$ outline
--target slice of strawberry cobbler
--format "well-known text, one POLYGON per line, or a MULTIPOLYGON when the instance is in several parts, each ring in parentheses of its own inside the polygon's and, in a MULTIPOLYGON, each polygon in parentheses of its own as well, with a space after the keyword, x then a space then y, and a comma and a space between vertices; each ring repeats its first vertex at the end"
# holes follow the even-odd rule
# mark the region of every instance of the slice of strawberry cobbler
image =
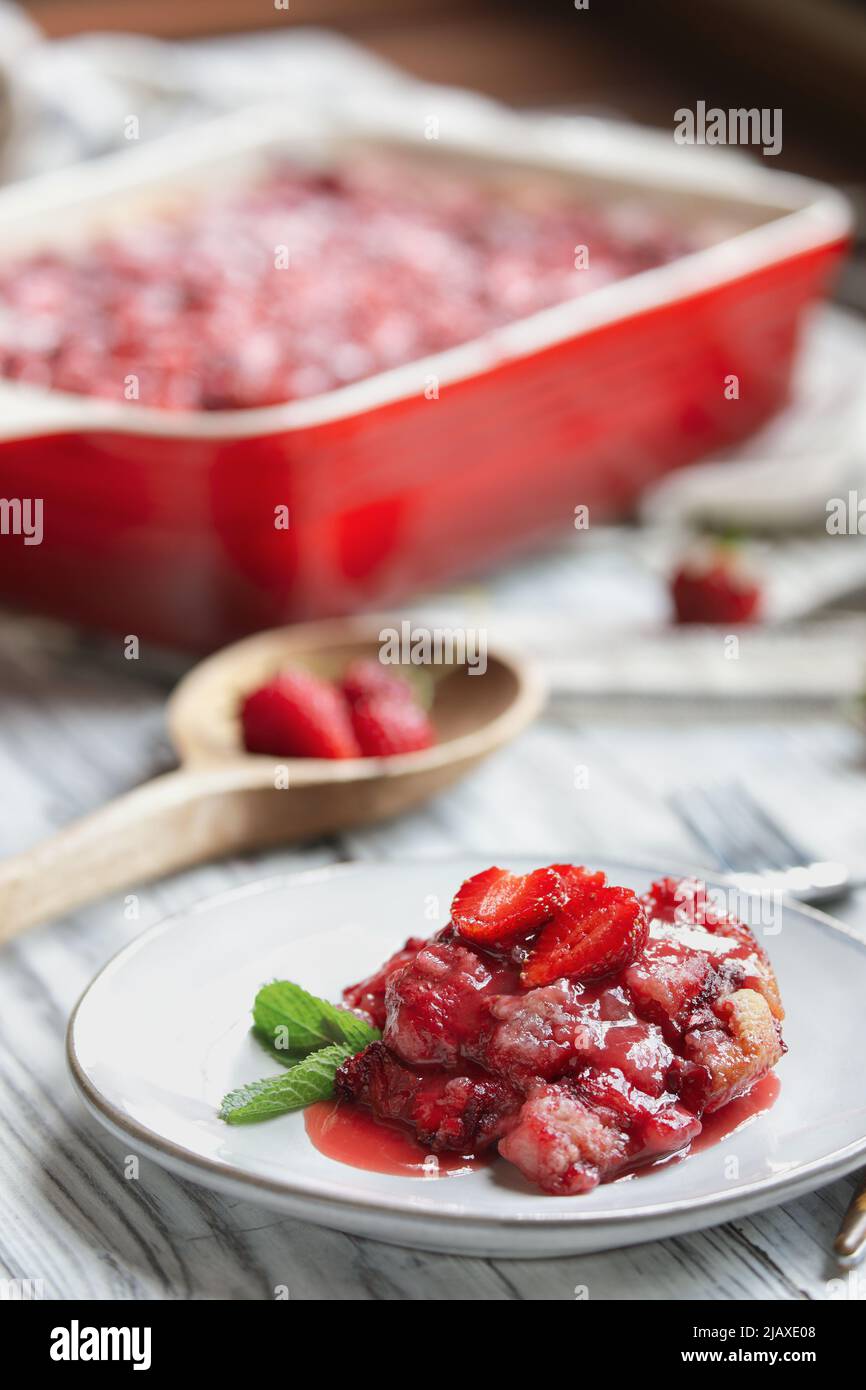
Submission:
POLYGON ((478 1153, 492 1146, 546 1193, 572 1195, 684 1149, 701 1133, 701 1117, 744 1095, 783 1055, 781 1002, 772 966, 748 927, 716 910, 701 883, 660 879, 643 899, 578 866, 554 865, 523 876, 492 868, 465 882, 455 895, 449 924, 428 941, 412 938, 374 976, 344 991, 344 1001, 383 1029, 383 1038, 343 1064, 337 1075, 337 1096, 367 1106, 380 1120, 407 1125, 432 1152, 478 1153))

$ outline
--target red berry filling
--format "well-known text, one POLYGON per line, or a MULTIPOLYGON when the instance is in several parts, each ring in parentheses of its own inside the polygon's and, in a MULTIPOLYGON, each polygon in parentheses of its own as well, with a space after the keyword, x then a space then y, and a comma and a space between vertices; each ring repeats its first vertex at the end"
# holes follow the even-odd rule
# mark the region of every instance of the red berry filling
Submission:
POLYGON ((596 210, 548 188, 521 200, 453 173, 437 175, 426 161, 414 174, 406 164, 356 164, 324 175, 286 166, 236 190, 218 188, 171 215, 142 219, 64 257, 48 250, 7 264, 0 272, 0 375, 23 382, 161 408, 215 410, 255 407, 317 395, 457 345, 522 317, 673 258, 692 247, 668 222, 644 207, 638 217, 596 210), (575 245, 592 246, 592 263, 575 272, 575 245))
POLYGON ((412 940, 373 977, 344 995, 350 1005, 363 1007, 383 1025, 384 1038, 345 1064, 338 1074, 338 1094, 368 1107, 378 1118, 407 1125, 432 1152, 478 1153, 492 1145, 545 1192, 568 1196, 685 1148, 701 1131, 701 1116, 746 1093, 782 1056, 778 992, 772 970, 747 926, 711 910, 703 884, 662 879, 644 899, 652 922, 633 893, 577 866, 558 865, 519 876, 494 868, 467 881, 455 897, 454 922, 426 944, 412 940), (513 961, 524 960, 522 976, 513 961))
POLYGON ((428 944, 425 939, 412 937, 407 940, 403 948, 388 959, 383 966, 371 976, 343 990, 343 1000, 347 1007, 366 1014, 377 1028, 383 1028, 386 1020, 385 1001, 386 986, 392 974, 413 960, 420 950, 428 944))

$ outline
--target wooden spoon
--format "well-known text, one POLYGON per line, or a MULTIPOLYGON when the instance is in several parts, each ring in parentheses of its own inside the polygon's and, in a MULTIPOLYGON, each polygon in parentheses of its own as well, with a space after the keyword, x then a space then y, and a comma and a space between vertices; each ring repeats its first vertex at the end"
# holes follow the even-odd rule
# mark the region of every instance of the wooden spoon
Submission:
POLYGON ((272 758, 244 752, 236 713, 241 697, 285 665, 300 664, 328 676, 338 676, 353 657, 378 655, 380 624, 361 620, 335 620, 260 633, 230 646, 199 664, 179 683, 168 704, 168 725, 182 766, 139 787, 67 827, 37 847, 0 863, 0 941, 113 891, 223 855, 320 836, 396 816, 451 784, 491 752, 515 736, 537 714, 543 696, 538 682, 521 662, 489 652, 483 676, 457 664, 427 667, 435 682, 431 715, 441 741, 427 750, 383 759, 324 760, 272 758))

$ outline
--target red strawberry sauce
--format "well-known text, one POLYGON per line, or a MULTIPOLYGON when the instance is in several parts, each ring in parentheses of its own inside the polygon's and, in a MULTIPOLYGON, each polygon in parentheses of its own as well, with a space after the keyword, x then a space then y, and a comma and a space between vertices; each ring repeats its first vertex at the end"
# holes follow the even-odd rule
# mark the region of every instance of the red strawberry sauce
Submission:
MULTIPOLYGON (((377 1120, 367 1109, 346 1101, 318 1101, 304 1111, 306 1132, 313 1146, 326 1157, 353 1167, 394 1176, 428 1179, 461 1175, 489 1165, 496 1159, 495 1151, 479 1157, 449 1153, 431 1155, 404 1128, 377 1120)), ((769 1111, 777 1101, 781 1088, 779 1078, 771 1072, 759 1081, 748 1094, 733 1101, 717 1112, 704 1117, 702 1133, 681 1153, 622 1176, 618 1181, 625 1181, 666 1163, 683 1160, 723 1141, 769 1111)))
POLYGON ((756 1119, 770 1111, 777 1100, 781 1090, 781 1083, 775 1072, 769 1072, 753 1086, 747 1094, 734 1100, 719 1110, 702 1118, 702 1131, 690 1145, 687 1152, 677 1157, 685 1157, 703 1151, 728 1138, 756 1119))
POLYGON ((314 1103, 303 1112, 306 1131, 315 1148, 327 1157, 357 1168, 403 1177, 435 1178, 462 1174, 487 1165, 495 1155, 479 1158, 451 1153, 432 1155, 419 1144, 407 1130, 378 1120, 366 1109, 349 1102, 332 1100, 314 1103))
MULTIPOLYGON (((345 992, 347 1003, 361 990, 384 1037, 344 1063, 335 1080, 337 1102, 308 1114, 306 1126, 313 1144, 328 1157, 370 1170, 415 1177, 467 1170, 467 1159, 497 1151, 543 1191, 556 1195, 576 1194, 667 1161, 675 1162, 725 1139, 768 1110, 780 1091, 775 1077, 766 1074, 784 1051, 771 1010, 776 985, 759 945, 747 928, 733 921, 723 934, 716 918, 681 930, 661 915, 651 942, 644 907, 635 897, 622 923, 591 901, 597 928, 576 937, 601 948, 601 959, 589 952, 587 978, 576 971, 526 990, 526 961, 549 960, 538 948, 550 926, 533 922, 515 940, 511 920, 525 909, 527 881, 495 868, 466 882, 456 900, 471 940, 449 924, 412 956, 406 947, 369 980, 345 992), (755 1014, 751 1051, 725 1029, 726 1010, 739 1000, 755 1014), (644 931, 612 972, 607 966, 637 919, 644 931), (487 938, 488 919, 504 917, 504 938, 487 938), (432 1151, 460 1150, 456 1161, 436 1164, 432 1151), (598 964, 606 967, 603 978, 593 977, 598 964), (471 939, 477 927, 485 940, 471 939)), ((651 908, 664 885, 655 885, 651 908)))

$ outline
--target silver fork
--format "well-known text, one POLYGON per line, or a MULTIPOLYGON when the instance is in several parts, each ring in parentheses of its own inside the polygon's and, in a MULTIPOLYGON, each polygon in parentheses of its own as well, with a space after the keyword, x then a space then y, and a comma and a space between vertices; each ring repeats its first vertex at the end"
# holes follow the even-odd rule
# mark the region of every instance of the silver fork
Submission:
POLYGON ((673 792, 668 799, 675 813, 729 878, 745 891, 752 894, 785 893, 807 903, 829 902, 845 897, 852 887, 850 872, 839 862, 815 860, 778 825, 742 783, 734 781, 703 787, 694 786, 673 792))

